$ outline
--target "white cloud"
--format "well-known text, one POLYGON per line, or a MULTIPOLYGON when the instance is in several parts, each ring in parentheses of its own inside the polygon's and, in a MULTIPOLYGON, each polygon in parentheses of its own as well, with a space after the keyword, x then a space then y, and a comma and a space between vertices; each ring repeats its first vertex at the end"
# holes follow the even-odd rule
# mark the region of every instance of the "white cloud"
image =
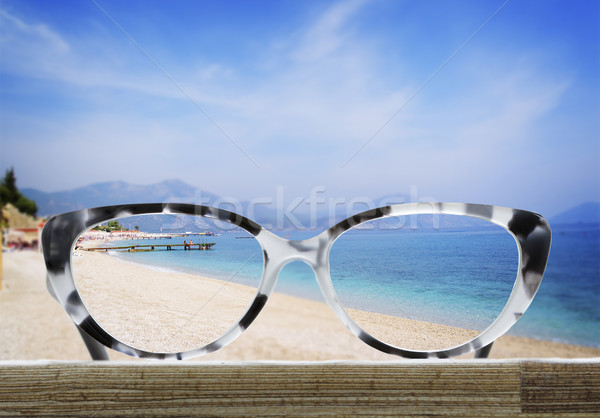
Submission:
MULTIPOLYGON (((160 69, 154 66, 149 59, 128 40, 119 33, 120 38, 116 41, 107 35, 99 40, 85 35, 68 40, 56 30, 45 24, 28 22, 13 15, 4 10, 0 10, 0 23, 3 27, 0 42, 2 53, 2 71, 16 75, 55 81, 77 87, 113 89, 152 96, 173 99, 188 100, 160 69)), ((214 82, 213 77, 216 72, 224 69, 217 64, 212 63, 196 70, 196 81, 202 81, 208 84, 214 82)), ((221 100, 199 90, 195 92, 194 100, 206 103, 220 103, 221 100)), ((186 81, 178 83, 181 88, 186 81)))
POLYGON ((50 53, 66 53, 69 49, 69 45, 62 37, 47 26, 43 24, 29 24, 3 10, 0 10, 0 23, 3 27, 2 36, 0 40, 3 47, 7 47, 11 43, 16 43, 23 46, 22 41, 29 42, 38 43, 48 49, 50 53))
POLYGON ((346 43, 349 35, 344 32, 348 23, 360 10, 368 2, 364 0, 349 0, 351 1, 340 2, 327 9, 323 14, 302 33, 302 38, 300 43, 291 54, 292 57, 300 61, 316 61, 322 59, 335 52, 346 43))
POLYGON ((30 24, 10 14, 4 10, 0 10, 0 24, 2 28, 0 40, 0 48, 2 52, 2 63, 3 71, 19 74, 24 72, 35 77, 46 77, 60 69, 60 61, 66 57, 70 50, 70 45, 64 38, 44 24, 30 24))
MULTIPOLYGON (((126 38, 110 39, 98 49, 89 39, 70 39, 47 26, 29 23, 2 12, 3 33, 15 42, 2 44, 9 70, 26 76, 47 78, 71 85, 87 87, 101 93, 113 88, 119 92, 119 112, 95 111, 77 123, 56 121, 52 138, 42 145, 40 155, 70 155, 79 162, 73 167, 39 157, 38 167, 52 167, 57 177, 69 177, 72 186, 93 181, 98 172, 85 172, 84 156, 90 152, 82 137, 93 143, 123 151, 114 158, 114 169, 101 173, 103 180, 119 178, 144 184, 175 176, 218 193, 245 197, 274 191, 278 183, 302 193, 315 185, 327 185, 348 196, 367 193, 373 197, 398 192, 407 192, 410 185, 420 186, 425 194, 438 198, 480 201, 511 205, 512 196, 526 196, 540 176, 530 175, 535 168, 550 176, 556 174, 539 160, 555 158, 543 147, 546 117, 558 108, 571 82, 534 59, 515 61, 512 50, 476 50, 470 45, 409 103, 343 170, 339 167, 392 117, 420 87, 403 73, 417 57, 407 57, 401 69, 384 65, 386 51, 354 25, 366 3, 362 1, 336 3, 302 26, 290 29, 289 38, 266 44, 261 56, 269 64, 255 63, 254 72, 242 73, 233 60, 227 65, 203 56, 191 56, 188 62, 159 62, 177 82, 262 168, 257 170, 126 38), (220 174, 201 177, 198 172, 220 174), (488 62, 507 63, 494 66, 488 62)), ((18 135, 10 135, 10 154, 27 161, 27 146, 18 135)), ((86 104, 94 106, 94 96, 89 94, 86 104)), ((42 130, 43 122, 36 122, 37 115, 30 120, 42 130)), ((448 57, 439 56, 439 65, 448 57)))

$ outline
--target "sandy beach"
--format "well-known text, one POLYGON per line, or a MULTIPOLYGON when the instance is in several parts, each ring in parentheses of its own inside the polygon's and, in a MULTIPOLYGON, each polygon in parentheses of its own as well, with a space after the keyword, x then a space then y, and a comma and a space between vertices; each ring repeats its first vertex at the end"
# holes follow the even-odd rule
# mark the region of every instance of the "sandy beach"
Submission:
MULTIPOLYGON (((253 297, 253 292, 242 286, 206 278, 198 283, 198 276, 192 276, 196 282, 191 287, 188 275, 163 272, 132 264, 120 262, 119 273, 101 282, 93 279, 111 257, 107 255, 86 253, 83 257, 73 257, 82 289, 82 296, 86 302, 85 292, 103 292, 108 296, 94 305, 90 302, 89 309, 115 335, 126 341, 149 348, 185 349, 195 347, 219 334, 238 318, 253 297), (196 331, 200 327, 211 329, 212 333, 201 334, 196 331), (232 307, 227 313, 217 307, 226 305, 232 307), (128 299, 136 302, 125 304, 118 301, 128 299), (121 299, 107 295, 121 294, 121 299), (92 261, 81 264, 85 257, 92 261)), ((198 358, 201 361, 219 361, 292 360, 296 361, 337 360, 395 361, 399 358, 381 353, 360 341, 345 328, 325 303, 274 293, 269 299, 264 309, 252 325, 232 344, 214 353, 198 358)), ((0 333, 3 343, 0 347, 0 360, 30 359, 88 360, 89 356, 76 330, 67 314, 47 293, 45 283, 45 271, 42 254, 30 251, 3 253, 3 286, 0 292, 0 333)), ((600 349, 537 340, 505 335, 494 344, 490 357, 497 358, 600 357, 600 349)), ((399 338, 408 338, 414 329, 423 329, 423 325, 407 321, 399 338)), ((109 350, 111 359, 131 360, 131 357, 109 350)), ((437 329, 446 336, 466 331, 457 329, 437 329)))

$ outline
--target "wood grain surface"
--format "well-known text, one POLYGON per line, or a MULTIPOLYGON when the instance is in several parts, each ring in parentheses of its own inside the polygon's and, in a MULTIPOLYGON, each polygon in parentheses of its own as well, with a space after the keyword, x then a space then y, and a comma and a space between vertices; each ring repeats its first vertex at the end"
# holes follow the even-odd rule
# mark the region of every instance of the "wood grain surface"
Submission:
POLYGON ((172 416, 195 415, 439 415, 523 415, 543 413, 600 413, 600 358, 571 361, 564 360, 442 361, 410 361, 386 363, 325 362, 313 363, 279 363, 117 362, 0 361, 0 415, 54 416, 59 415, 111 416, 120 415, 172 416))

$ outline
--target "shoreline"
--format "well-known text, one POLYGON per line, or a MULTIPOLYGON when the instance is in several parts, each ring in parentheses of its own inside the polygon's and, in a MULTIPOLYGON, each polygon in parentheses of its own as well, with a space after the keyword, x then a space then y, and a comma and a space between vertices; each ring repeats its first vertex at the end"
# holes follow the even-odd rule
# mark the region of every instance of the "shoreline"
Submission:
MULTIPOLYGON (((580 345, 586 347, 600 349, 600 343, 592 332, 582 333, 581 329, 585 329, 586 323, 575 322, 576 328, 558 328, 557 324, 550 325, 551 318, 539 318, 537 306, 530 315, 532 320, 526 324, 521 321, 505 335, 517 336, 562 344, 580 345), (552 337, 561 336, 563 340, 552 337)), ((176 260, 170 261, 169 256, 165 259, 162 253, 146 258, 133 255, 108 251, 122 262, 127 262, 161 272, 171 272, 177 274, 197 274, 227 281, 227 275, 212 272, 208 266, 191 264, 189 260, 181 264, 176 260), (163 266, 153 264, 161 264, 164 262, 163 266)), ((453 307, 447 307, 441 302, 430 307, 426 305, 410 305, 410 297, 408 306, 413 306, 414 310, 405 309, 409 314, 406 318, 411 318, 410 312, 420 314, 420 320, 428 323, 447 324, 451 328, 454 322, 459 327, 463 326, 482 327, 477 329, 482 330, 492 322, 490 317, 487 323, 467 320, 460 322, 453 321, 445 312, 450 312, 450 315, 459 315, 456 311, 452 311, 453 307), (427 306, 426 311, 422 310, 423 306, 427 306)), ((286 277, 282 277, 274 291, 292 296, 300 295, 304 298, 314 301, 323 301, 322 295, 316 286, 307 286, 302 277, 286 277), (308 287, 309 291, 305 291, 308 287)), ((374 307, 377 312, 388 312, 394 315, 393 304, 386 305, 386 309, 377 305, 373 301, 358 306, 367 310, 374 307)), ((115 237, 111 240, 118 243, 113 245, 125 245, 131 241, 121 237, 115 237)), ((90 246, 98 245, 105 246, 99 242, 89 241, 90 246)), ((414 349, 426 349, 429 347, 410 347, 414 349)), ((376 337, 376 333, 370 332, 376 337)), ((473 335, 479 335, 478 331, 473 335)), ((385 338, 377 338, 385 341, 385 338)), ((392 345, 400 346, 400 343, 392 345)), ((362 325, 363 329, 369 330, 362 325)))
MULTIPOLYGON (((423 327, 435 327, 457 338, 455 345, 448 345, 445 349, 459 345, 479 335, 483 331, 465 329, 454 326, 431 322, 424 320, 411 319, 390 316, 382 313, 376 313, 349 308, 345 308, 347 312, 354 312, 353 318, 358 324, 357 317, 363 320, 359 325, 373 336, 381 335, 382 331, 372 330, 363 322, 383 322, 396 321, 400 326, 395 329, 410 329, 414 332, 418 332, 423 327), (471 334, 469 339, 461 338, 461 335, 471 334)), ((209 280, 221 281, 220 278, 205 276, 189 271, 181 270, 171 267, 162 267, 126 259, 118 255, 112 255, 108 253, 95 253, 97 254, 112 257, 118 262, 161 273, 202 277, 209 280)), ((567 347, 581 347, 585 349, 598 350, 597 356, 600 356, 600 346, 589 345, 558 340, 552 340, 515 334, 511 334, 510 330, 500 338, 506 339, 527 340, 567 347)), ((277 285, 266 304, 275 296, 279 295, 297 300, 301 305, 303 300, 318 303, 331 310, 320 293, 315 297, 306 296, 300 297, 290 293, 277 291, 277 285)), ((378 338, 393 345, 401 346, 401 341, 405 341, 407 337, 411 337, 410 333, 400 331, 396 338, 400 343, 394 344, 390 339, 378 338)), ((432 347, 422 347, 404 347, 402 348, 421 350, 436 349, 432 347)), ((229 281, 230 285, 244 287, 246 286, 229 281)), ((257 291, 253 288, 249 288, 251 293, 257 291)), ((334 317, 341 324, 340 318, 334 317)))
MULTIPOLYGON (((111 334, 126 343, 146 351, 165 352, 180 352, 204 346, 216 339, 237 323, 253 302, 257 292, 256 288, 207 276, 159 269, 102 253, 86 253, 72 261, 76 284, 83 300, 92 316, 111 334), (179 347, 170 334, 173 329, 186 344, 179 347), (187 329, 192 327, 204 331, 187 334, 187 329), (164 329, 149 330, 150 325, 160 324, 164 329), (98 271, 103 271, 102 280, 98 280, 98 271)), ((390 344, 411 350, 441 350, 453 348, 466 342, 479 335, 480 331, 465 329, 429 322, 402 318, 366 311, 347 309, 348 314, 369 334, 390 344)), ((294 305, 305 311, 333 312, 324 301, 317 301, 274 292, 266 303, 274 297, 285 301, 286 305, 294 305)))
MULTIPOLYGON (((199 357, 192 361, 249 361, 272 360, 313 361, 336 360, 397 361, 401 358, 383 353, 366 345, 348 331, 325 303, 274 293, 269 298, 263 310, 249 328, 233 343, 213 353, 199 357)), ((4 253, 4 270, 5 286, 0 293, 0 335, 6 343, 0 349, 0 360, 41 359, 89 360, 89 355, 70 319, 64 311, 48 294, 45 287, 45 271, 41 254, 32 252, 4 253)), ((495 342, 489 358, 557 358, 600 357, 600 349, 590 347, 505 335, 495 342)), ((109 351, 111 360, 132 360, 132 357, 109 351)), ((144 274, 156 273, 136 263, 130 267, 144 274)), ((471 354, 458 358, 472 358, 471 354)), ((244 309, 249 305, 244 303, 244 309)), ((102 257, 107 255, 95 254, 102 257)))
MULTIPOLYGON (((461 344, 479 335, 480 331, 470 330, 422 321, 391 317, 387 315, 347 309, 354 312, 353 318, 362 318, 361 327, 374 336, 394 345, 409 349, 422 350, 448 349, 461 344), (438 345, 432 346, 432 335, 445 342, 442 347, 438 345), (395 335, 391 337, 387 336, 391 331, 395 335)), ((230 316, 227 326, 221 327, 222 331, 237 322, 255 297, 256 289, 239 284, 222 281, 218 279, 166 269, 162 271, 146 265, 118 257, 98 253, 92 255, 95 259, 93 263, 94 270, 104 270, 108 268, 106 261, 110 257, 117 269, 127 268, 126 274, 131 281, 133 277, 144 277, 143 282, 147 284, 149 276, 155 276, 153 281, 159 285, 162 280, 173 280, 177 282, 181 280, 202 281, 218 287, 220 292, 225 286, 233 293, 228 297, 246 302, 238 305, 237 315, 230 316)), ((318 312, 323 316, 329 314, 331 321, 335 321, 349 336, 364 344, 349 332, 325 302, 297 297, 274 291, 267 301, 267 306, 275 300, 277 304, 296 307, 300 316, 308 316, 308 311, 318 312)), ((554 342, 519 336, 506 335, 501 338, 512 343, 529 347, 541 344, 553 345, 571 350, 575 347, 594 349, 600 356, 600 349, 566 343, 554 342)), ((217 312, 214 319, 207 322, 209 327, 218 328, 217 322, 222 321, 223 313, 217 312)), ((206 339, 203 344, 190 345, 190 349, 197 348, 213 340, 206 339)), ((163 298, 167 287, 161 287, 160 292, 163 298)), ((157 322, 165 320, 159 316, 152 319, 157 322)), ((213 339, 219 337, 223 332, 212 334, 213 339)), ((156 351, 185 351, 175 349, 169 350, 161 349, 156 351)), ((119 272, 112 272, 113 277, 118 277, 119 272)), ((218 304, 227 304, 226 298, 218 304)), ((206 293, 207 289, 202 286, 202 292, 206 293)), ((194 340, 194 336, 189 336, 189 340, 194 340)), ((295 318, 289 317, 291 323, 295 318)), ((146 299, 153 300, 150 295, 146 299)), ((190 312, 192 316, 198 312, 190 312)))

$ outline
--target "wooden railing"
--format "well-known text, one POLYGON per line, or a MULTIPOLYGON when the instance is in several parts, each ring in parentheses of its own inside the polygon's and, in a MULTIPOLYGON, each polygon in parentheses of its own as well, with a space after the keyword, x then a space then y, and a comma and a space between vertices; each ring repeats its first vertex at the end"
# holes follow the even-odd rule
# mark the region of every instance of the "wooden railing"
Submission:
POLYGON ((0 415, 76 415, 99 416, 132 415, 356 415, 509 415, 584 413, 590 415, 600 413, 600 359, 582 360, 544 360, 410 361, 387 363, 270 363, 134 362, 0 362, 0 415))

